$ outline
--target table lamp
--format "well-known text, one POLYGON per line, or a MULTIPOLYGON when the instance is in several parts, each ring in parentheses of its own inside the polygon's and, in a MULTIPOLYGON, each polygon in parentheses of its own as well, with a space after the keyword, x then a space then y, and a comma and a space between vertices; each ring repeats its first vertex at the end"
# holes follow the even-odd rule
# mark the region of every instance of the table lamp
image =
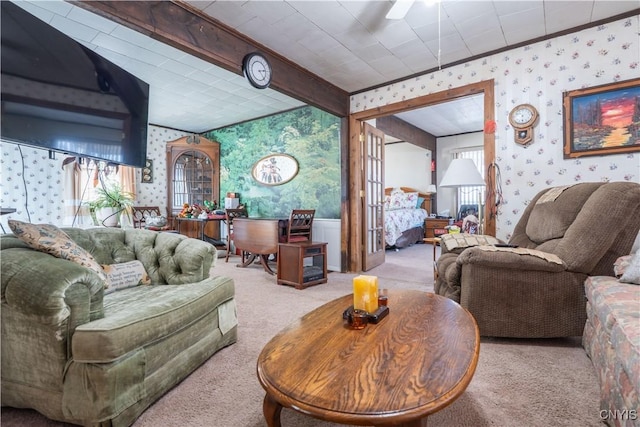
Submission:
MULTIPOLYGON (((439 187, 456 187, 454 188, 469 186, 484 186, 486 185, 473 160, 466 158, 457 158, 452 160, 452 161, 447 169, 441 182, 439 187)), ((479 233, 483 233, 483 225, 481 200, 479 200, 478 212, 479 218, 479 233)))

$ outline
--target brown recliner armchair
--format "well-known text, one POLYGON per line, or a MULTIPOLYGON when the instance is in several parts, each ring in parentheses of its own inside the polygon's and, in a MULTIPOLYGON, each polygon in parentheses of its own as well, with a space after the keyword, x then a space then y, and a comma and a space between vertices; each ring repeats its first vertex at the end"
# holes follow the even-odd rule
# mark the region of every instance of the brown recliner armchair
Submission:
POLYGON ((586 319, 586 303, 584 283, 587 276, 600 275, 612 276, 614 263, 618 257, 628 254, 640 227, 640 184, 628 182, 581 183, 570 186, 549 188, 538 193, 526 208, 509 241, 515 248, 492 246, 496 239, 478 243, 474 237, 444 235, 441 243, 442 254, 437 263, 436 293, 453 299, 469 310, 476 320, 482 336, 530 338, 576 336, 582 335, 586 319))

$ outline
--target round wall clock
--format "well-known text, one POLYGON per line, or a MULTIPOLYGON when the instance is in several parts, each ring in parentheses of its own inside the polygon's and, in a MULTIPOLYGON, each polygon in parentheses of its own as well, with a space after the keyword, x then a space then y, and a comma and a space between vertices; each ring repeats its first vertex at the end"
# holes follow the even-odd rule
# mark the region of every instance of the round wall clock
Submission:
POLYGON ((521 104, 512 109, 509 115, 509 121, 514 129, 514 136, 515 142, 522 145, 526 145, 533 142, 533 127, 538 118, 538 113, 536 108, 529 104, 521 104))
POLYGON ((261 54, 253 52, 246 55, 243 60, 243 73, 250 83, 253 86, 259 89, 265 89, 270 85, 272 76, 272 69, 267 59, 261 54))

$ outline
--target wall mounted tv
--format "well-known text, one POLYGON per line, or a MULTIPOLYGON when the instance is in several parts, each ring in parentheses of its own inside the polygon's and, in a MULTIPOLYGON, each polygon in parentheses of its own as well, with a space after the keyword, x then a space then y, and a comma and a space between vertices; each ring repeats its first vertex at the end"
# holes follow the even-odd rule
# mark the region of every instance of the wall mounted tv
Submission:
POLYGON ((22 144, 71 155, 138 167, 144 167, 146 156, 149 85, 11 2, 1 1, 1 118, 0 138, 5 142, 22 144))

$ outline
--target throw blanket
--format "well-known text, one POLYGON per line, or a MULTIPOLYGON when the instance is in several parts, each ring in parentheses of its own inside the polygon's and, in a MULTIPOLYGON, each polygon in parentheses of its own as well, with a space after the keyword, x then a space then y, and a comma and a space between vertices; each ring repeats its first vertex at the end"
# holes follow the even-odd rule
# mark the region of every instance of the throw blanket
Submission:
POLYGON ((555 201, 559 197, 561 193, 575 184, 571 185, 552 188, 541 196, 536 203, 536 205, 555 201))

